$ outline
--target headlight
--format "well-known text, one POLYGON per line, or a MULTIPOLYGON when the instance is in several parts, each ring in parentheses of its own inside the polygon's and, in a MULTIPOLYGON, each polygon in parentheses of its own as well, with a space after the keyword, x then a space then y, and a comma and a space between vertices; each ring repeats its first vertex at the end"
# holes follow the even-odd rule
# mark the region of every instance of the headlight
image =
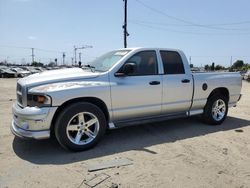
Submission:
POLYGON ((34 107, 34 106, 41 107, 46 107, 51 106, 51 100, 50 96, 41 94, 28 94, 27 99, 27 106, 34 107))

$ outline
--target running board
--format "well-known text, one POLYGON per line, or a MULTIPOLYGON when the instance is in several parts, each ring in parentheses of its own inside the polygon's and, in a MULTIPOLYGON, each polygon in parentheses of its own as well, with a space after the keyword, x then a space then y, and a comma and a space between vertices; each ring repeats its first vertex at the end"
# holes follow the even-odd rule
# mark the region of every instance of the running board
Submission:
MULTIPOLYGON (((183 118, 187 117, 186 113, 179 113, 177 114, 165 116, 157 116, 142 118, 138 118, 127 120, 119 121, 112 123, 116 126, 115 127, 119 128, 121 127, 137 125, 141 124, 145 124, 155 122, 159 122, 168 120, 173 119, 183 118)), ((110 122, 109 125, 111 124, 110 122)))
POLYGON ((200 109, 196 110, 192 110, 187 112, 186 115, 189 116, 198 115, 203 113, 203 109, 200 109))

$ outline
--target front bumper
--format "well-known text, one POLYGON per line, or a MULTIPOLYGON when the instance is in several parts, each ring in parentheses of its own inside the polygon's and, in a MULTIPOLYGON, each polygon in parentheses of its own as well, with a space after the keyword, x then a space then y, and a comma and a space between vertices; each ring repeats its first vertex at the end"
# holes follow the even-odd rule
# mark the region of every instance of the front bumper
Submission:
POLYGON ((11 126, 11 130, 13 134, 19 137, 23 138, 44 139, 49 138, 50 136, 50 128, 53 117, 57 108, 57 107, 42 108, 32 107, 28 107, 22 108, 16 103, 14 103, 12 108, 13 114, 13 118, 11 126))
POLYGON ((40 131, 30 131, 19 128, 15 123, 13 119, 11 127, 11 132, 15 135, 21 138, 26 139, 46 139, 50 137, 50 130, 40 131))

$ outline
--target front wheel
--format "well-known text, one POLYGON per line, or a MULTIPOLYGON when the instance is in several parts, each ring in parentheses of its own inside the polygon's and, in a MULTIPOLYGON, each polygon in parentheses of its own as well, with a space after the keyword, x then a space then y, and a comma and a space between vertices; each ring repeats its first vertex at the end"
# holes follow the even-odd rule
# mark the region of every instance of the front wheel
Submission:
POLYGON ((104 115, 102 111, 96 106, 92 104, 84 102, 78 102, 80 103, 73 104, 69 106, 64 110, 60 114, 56 122, 55 127, 55 134, 58 141, 63 148, 69 149, 75 151, 79 151, 86 150, 95 146, 104 134, 106 129, 106 120, 104 115))
POLYGON ((204 109, 203 118, 203 119, 207 124, 216 125, 220 125, 225 119, 227 115, 228 111, 228 102, 227 98, 220 94, 215 94, 209 98, 206 105, 204 109))

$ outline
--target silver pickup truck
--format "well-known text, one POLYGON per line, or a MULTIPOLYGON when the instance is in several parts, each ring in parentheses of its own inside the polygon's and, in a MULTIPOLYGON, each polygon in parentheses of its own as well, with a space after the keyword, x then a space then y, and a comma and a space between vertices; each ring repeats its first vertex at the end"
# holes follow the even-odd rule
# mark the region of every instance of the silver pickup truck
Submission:
POLYGON ((17 100, 13 107, 13 118, 11 129, 15 135, 24 138, 47 139, 54 133, 58 141, 64 148, 76 151, 84 150, 93 147, 101 138, 107 129, 111 129, 131 125, 147 123, 155 121, 161 121, 169 119, 197 115, 201 115, 204 122, 213 125, 219 125, 225 120, 229 107, 236 106, 237 101, 240 101, 242 81, 239 73, 192 73, 187 60, 183 52, 179 50, 155 48, 128 48, 109 52, 98 58, 91 63, 80 68, 73 68, 58 70, 47 71, 29 76, 18 80, 17 85, 17 100))

